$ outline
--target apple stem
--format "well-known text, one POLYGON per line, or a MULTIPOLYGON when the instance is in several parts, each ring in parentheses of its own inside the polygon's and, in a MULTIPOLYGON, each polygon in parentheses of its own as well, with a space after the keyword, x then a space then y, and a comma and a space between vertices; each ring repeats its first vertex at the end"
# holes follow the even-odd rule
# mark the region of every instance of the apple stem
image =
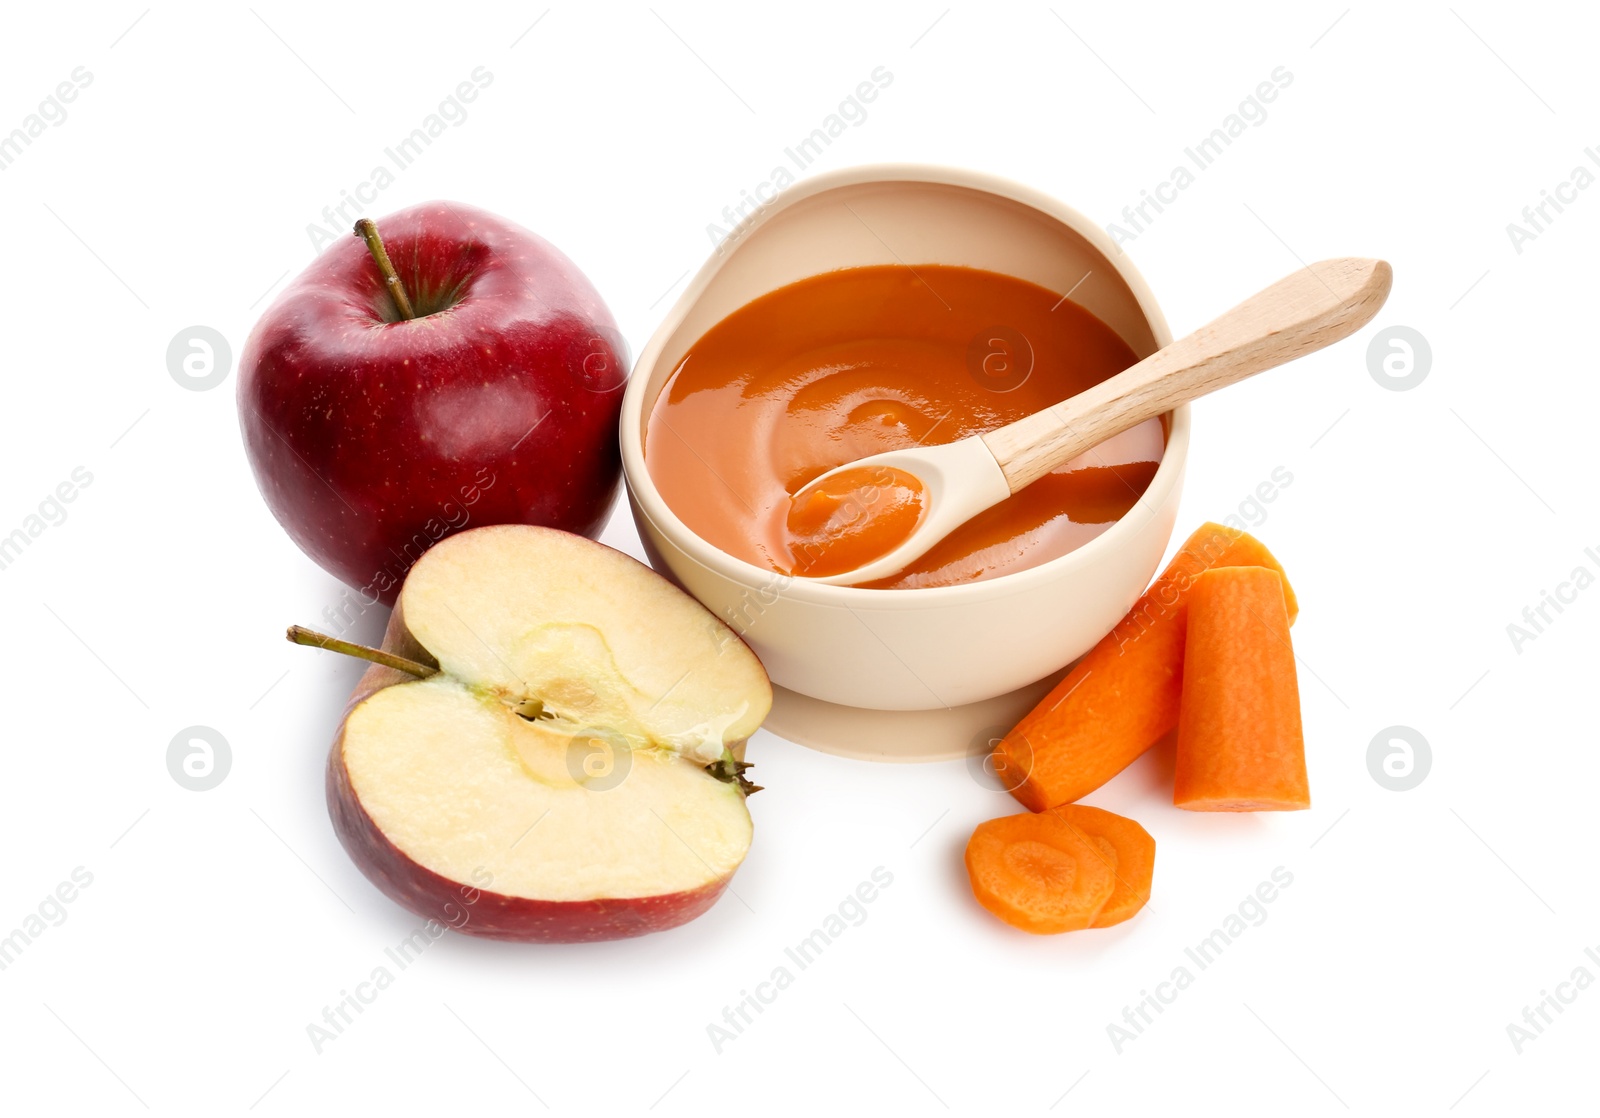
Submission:
POLYGON ((388 667, 421 679, 430 677, 438 673, 437 669, 404 657, 323 634, 299 625, 292 625, 287 631, 287 639, 294 644, 325 649, 388 667))
POLYGON ((355 223, 354 234, 365 242, 384 279, 387 290, 402 320, 413 320, 416 315, 399 276, 391 261, 374 221, 363 217, 355 223))

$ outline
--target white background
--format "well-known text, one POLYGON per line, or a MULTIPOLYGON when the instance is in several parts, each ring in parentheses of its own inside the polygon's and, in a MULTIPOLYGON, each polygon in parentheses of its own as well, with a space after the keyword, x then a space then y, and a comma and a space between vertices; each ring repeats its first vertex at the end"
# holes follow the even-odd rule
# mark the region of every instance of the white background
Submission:
MULTIPOLYGON (((0 976, 0 1092, 7 1112, 388 1113, 449 1109, 862 1112, 1270 1111, 1501 1114, 1590 1097, 1600 991, 1586 990, 1518 1055, 1506 1027, 1600 948, 1593 670, 1600 590, 1588 590, 1518 652, 1505 629, 1600 546, 1591 496, 1598 189, 1590 189, 1517 254, 1505 229, 1600 145, 1591 24, 1574 8, 1359 5, 969 7, 753 4, 648 8, 263 4, 259 6, 10 5, 0 39, 0 133, 15 127, 78 65, 94 75, 69 112, 1 173, 5 387, 1 535, 81 465, 94 481, 0 579, 8 716, 0 810, 0 935, 22 922, 79 865, 94 881, 0 976), (572 255, 604 294, 637 353, 710 245, 705 229, 880 65, 894 81, 816 168, 894 159, 972 165, 1040 188, 1109 223, 1281 65, 1294 83, 1129 249, 1180 334, 1308 259, 1381 254, 1397 272, 1390 304, 1358 338, 1199 404, 1179 534, 1230 513, 1279 465, 1294 474, 1257 530, 1293 576, 1314 809, 1289 816, 1208 818, 1173 810, 1161 756, 1153 754, 1090 799, 1143 821, 1160 845, 1152 906, 1117 930, 1041 939, 1010 931, 974 904, 959 859, 973 825, 1015 806, 959 764, 875 768, 757 737, 756 843, 730 894, 695 924, 639 941, 540 949, 446 937, 318 1055, 305 1031, 417 924, 365 882, 335 842, 322 798, 324 754, 357 666, 282 641, 286 622, 315 623, 340 588, 293 547, 259 500, 237 436, 233 384, 193 393, 168 375, 167 344, 189 325, 214 326, 237 348, 274 293, 313 257, 306 229, 478 65, 494 84, 372 207, 374 217, 435 196, 475 203, 532 227, 572 255), (706 1030, 880 865, 894 880, 854 926, 719 1055, 706 1030), (1116 1051, 1106 1031, 1280 865, 1294 884, 1136 1040, 1116 1051), (1416 728, 1432 746, 1432 770, 1414 791, 1387 791, 1368 773, 1368 742, 1395 723, 1416 728), (198 723, 231 743, 232 771, 214 791, 187 792, 167 774, 168 741, 198 723), (1432 343, 1432 372, 1410 392, 1382 388, 1368 371, 1367 340, 1398 323, 1432 343)), ((639 553, 624 509, 604 539, 639 553)))

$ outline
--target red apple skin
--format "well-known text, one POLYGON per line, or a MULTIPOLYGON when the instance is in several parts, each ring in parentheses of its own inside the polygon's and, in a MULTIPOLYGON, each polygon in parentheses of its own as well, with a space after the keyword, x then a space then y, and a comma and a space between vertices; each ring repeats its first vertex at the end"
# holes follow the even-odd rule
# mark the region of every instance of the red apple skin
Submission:
POLYGON ((480 937, 519 942, 560 943, 591 942, 633 937, 677 927, 706 912, 725 891, 731 876, 695 890, 648 897, 583 901, 550 901, 504 895, 470 883, 453 882, 420 865, 396 848, 378 829, 355 796, 338 743, 330 755, 327 792, 331 817, 343 847, 365 875, 389 898, 419 917, 435 920, 459 932, 480 937))
MULTIPOLYGON (((407 856, 384 835, 358 800, 343 759, 343 724, 361 702, 383 688, 412 681, 413 676, 375 664, 364 673, 354 690, 329 757, 326 791, 330 817, 341 844, 363 874, 389 898, 422 919, 434 920, 461 933, 498 940, 535 943, 593 942, 633 937, 674 928, 698 917, 712 907, 731 882, 732 874, 694 890, 652 896, 581 901, 551 901, 500 894, 487 887, 493 882, 455 882, 428 869, 407 856)), ((390 618, 383 645, 386 650, 431 665, 434 660, 409 633, 397 608, 390 618)), ((743 756, 743 742, 734 747, 735 755, 743 756)))
POLYGON ((267 505, 295 542, 317 563, 371 600, 393 604, 407 569, 436 540, 469 527, 500 523, 539 524, 594 537, 604 525, 617 494, 620 471, 618 421, 627 368, 625 342, 597 292, 572 262, 541 237, 487 212, 456 203, 432 201, 378 220, 379 232, 420 317, 401 322, 365 244, 354 235, 326 249, 268 308, 244 345, 239 364, 238 405, 246 452, 267 505))

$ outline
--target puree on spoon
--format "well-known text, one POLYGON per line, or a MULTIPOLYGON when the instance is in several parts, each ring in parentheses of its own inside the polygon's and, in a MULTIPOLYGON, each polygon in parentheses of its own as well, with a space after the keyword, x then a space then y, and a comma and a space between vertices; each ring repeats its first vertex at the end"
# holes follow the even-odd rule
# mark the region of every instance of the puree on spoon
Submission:
POLYGON ((794 496, 786 517, 787 542, 793 565, 790 573, 810 577, 822 577, 854 570, 888 552, 906 540, 917 527, 926 504, 926 490, 919 479, 904 470, 886 466, 862 466, 843 471, 794 496))
MULTIPOLYGON (((692 531, 725 553, 777 572, 819 575, 848 570, 891 549, 913 529, 923 510, 921 487, 914 478, 843 478, 797 504, 790 499, 815 478, 839 465, 885 451, 950 442, 994 429, 1066 399, 1134 364, 1136 357, 1119 336, 1082 307, 1028 281, 976 269, 922 264, 845 269, 808 278, 766 294, 728 315, 692 345, 657 398, 646 428, 645 463, 664 500, 692 531)), ((1159 464, 1165 440, 1160 420, 1149 420, 1110 440, 969 521, 896 576, 865 585, 880 589, 954 585, 1018 571, 1066 554, 1104 531, 1139 500, 1159 464)))

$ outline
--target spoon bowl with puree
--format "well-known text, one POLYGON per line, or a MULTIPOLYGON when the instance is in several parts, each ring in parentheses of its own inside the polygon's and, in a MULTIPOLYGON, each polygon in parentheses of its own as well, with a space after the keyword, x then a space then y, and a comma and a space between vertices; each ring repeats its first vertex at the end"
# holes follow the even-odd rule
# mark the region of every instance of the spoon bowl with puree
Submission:
POLYGON ((971 518, 1115 435, 1199 397, 1342 340, 1367 323, 1384 304, 1392 284, 1392 267, 1381 259, 1341 258, 1315 263, 1276 282, 1199 329, 1110 378, 1062 402, 994 430, 943 445, 914 447, 869 456, 829 470, 794 494, 785 522, 795 575, 824 584, 854 585, 893 576, 971 518))

